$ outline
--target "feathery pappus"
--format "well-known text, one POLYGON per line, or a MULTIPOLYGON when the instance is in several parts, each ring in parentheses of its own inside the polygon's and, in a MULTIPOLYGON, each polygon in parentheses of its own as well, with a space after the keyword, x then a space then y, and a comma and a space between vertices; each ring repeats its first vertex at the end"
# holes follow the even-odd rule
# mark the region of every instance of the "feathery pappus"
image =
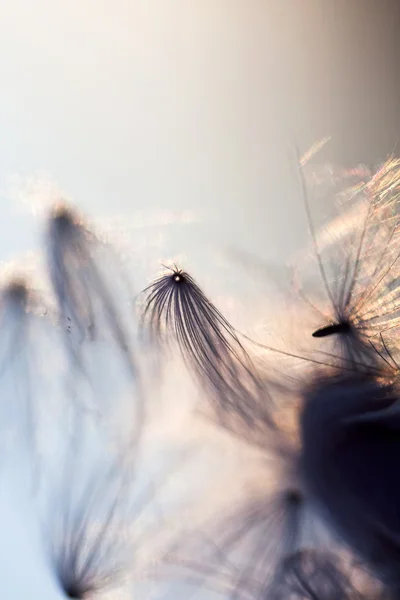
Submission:
POLYGON ((12 407, 14 421, 19 427, 14 442, 18 449, 28 442, 27 451, 35 471, 34 503, 44 504, 41 524, 43 549, 48 572, 64 598, 96 598, 114 592, 126 583, 133 582, 138 559, 148 540, 143 540, 143 524, 138 523, 154 497, 153 482, 138 494, 134 493, 144 420, 142 373, 136 356, 137 330, 129 280, 122 275, 123 269, 113 248, 95 234, 74 208, 57 206, 49 218, 46 230, 46 246, 49 281, 43 283, 42 295, 35 291, 34 282, 16 278, 6 279, 1 289, 0 306, 1 349, 0 382, 3 398, 10 398, 10 404, 2 407, 7 414, 2 415, 1 443, 9 423, 8 414, 12 407))
POLYGON ((145 290, 144 294, 141 323, 143 328, 150 332, 151 339, 166 344, 171 349, 177 348, 202 389, 204 394, 212 403, 217 421, 228 429, 239 430, 243 429, 254 432, 262 426, 262 430, 275 428, 273 413, 266 377, 259 365, 253 360, 233 327, 204 293, 190 274, 176 266, 172 266, 145 290))
POLYGON ((135 448, 113 448, 104 444, 104 434, 90 415, 81 415, 79 436, 75 436, 73 447, 65 438, 56 447, 56 453, 47 463, 46 475, 39 494, 41 545, 44 553, 45 565, 54 584, 66 599, 84 600, 115 596, 125 590, 135 589, 140 580, 140 570, 146 562, 143 555, 156 535, 152 516, 155 483, 152 479, 144 485, 140 484, 139 473, 132 468, 132 460, 129 454, 135 448))
POLYGON ((33 471, 33 486, 36 490, 40 478, 42 445, 42 432, 45 414, 50 415, 54 408, 56 381, 59 374, 57 366, 58 359, 57 348, 54 344, 55 332, 48 319, 44 316, 46 311, 45 304, 38 291, 34 289, 33 284, 27 277, 8 274, 2 278, 0 294, 0 390, 2 400, 0 412, 0 428, 1 464, 13 457, 15 451, 21 450, 29 457, 33 471), (51 371, 45 367, 49 349, 53 349, 53 367, 51 371))
MULTIPOLYGON (((59 419, 57 432, 50 437, 63 448, 58 475, 61 479, 50 495, 44 537, 50 571, 66 598, 94 598, 112 590, 132 575, 136 545, 128 533, 134 528, 137 511, 131 495, 148 402, 159 393, 161 380, 146 378, 146 351, 161 357, 161 364, 183 359, 217 434, 220 430, 245 447, 256 449, 258 485, 249 488, 238 502, 227 488, 223 514, 217 510, 198 538, 189 526, 161 560, 166 573, 177 571, 199 586, 218 590, 234 600, 357 599, 400 599, 400 500, 395 469, 400 451, 398 328, 400 324, 400 280, 399 211, 400 161, 390 157, 374 174, 361 167, 350 171, 309 166, 310 152, 299 162, 305 209, 311 235, 311 249, 317 277, 312 276, 309 256, 295 264, 295 313, 301 348, 293 337, 282 350, 238 330, 213 303, 190 273, 174 265, 142 292, 139 318, 134 314, 132 288, 113 248, 72 208, 58 205, 49 217, 46 230, 46 271, 52 303, 34 291, 34 282, 14 279, 2 286, 0 312, 3 349, 0 366, 0 382, 7 397, 16 398, 15 385, 22 391, 24 424, 41 478, 48 474, 46 449, 39 452, 42 416, 59 419), (60 363, 50 386, 41 367, 41 338, 48 339, 60 363), (271 356, 282 357, 280 372, 273 372, 271 356), (292 373, 284 357, 297 364, 298 371, 292 373), (47 414, 46 397, 53 398, 52 412, 47 414), (313 318, 299 318, 305 306, 313 318), (84 474, 79 472, 84 460, 90 465, 84 474), (140 344, 143 332, 150 344, 140 344), (335 201, 326 208, 329 196, 335 201)), ((58 477, 45 479, 49 489, 58 477)), ((240 468, 235 475, 240 486, 240 468)))
MULTIPOLYGON (((303 406, 300 414, 301 464, 304 482, 318 508, 333 528, 391 593, 395 598, 399 596, 398 564, 399 536, 398 508, 400 499, 394 473, 400 450, 398 430, 399 398, 397 353, 398 349, 400 294, 399 206, 400 162, 392 157, 368 179, 364 179, 351 188, 350 207, 353 222, 347 229, 343 219, 333 220, 332 228, 338 227, 336 250, 339 244, 347 253, 344 264, 337 263, 335 286, 330 283, 321 252, 319 259, 322 278, 334 312, 332 322, 313 333, 322 341, 332 334, 340 343, 333 348, 348 369, 335 373, 319 373, 303 391, 303 406), (355 215, 362 225, 356 228, 355 215)), ((318 236, 314 245, 318 253, 318 236)))
POLYGON ((106 271, 112 261, 111 248, 106 246, 84 223, 79 216, 66 206, 56 207, 49 221, 47 240, 47 253, 49 273, 58 305, 59 316, 65 323, 70 322, 65 331, 76 330, 76 336, 67 336, 68 343, 71 347, 71 351, 76 357, 79 347, 84 339, 93 340, 107 328, 115 340, 116 349, 125 356, 128 367, 134 374, 133 358, 127 334, 121 322, 122 307, 116 298, 119 282, 117 273, 113 273, 113 281, 109 280, 111 273, 106 271), (78 340, 73 348, 72 340, 78 340))
MULTIPOLYGON (((335 336, 341 345, 341 351, 336 348, 337 354, 342 356, 344 361, 358 369, 380 369, 379 362, 387 362, 389 366, 396 368, 395 357, 390 353, 397 348, 391 342, 399 324, 400 294, 399 286, 400 266, 399 236, 400 230, 399 198, 400 184, 399 174, 400 160, 390 158, 373 175, 361 169, 342 174, 342 190, 335 195, 342 213, 335 217, 316 235, 312 222, 310 203, 306 200, 316 256, 323 288, 330 306, 325 322, 312 335, 317 338, 335 336)), ((314 309, 323 315, 324 311, 314 305, 314 309)))
MULTIPOLYGON (((133 294, 130 282, 112 245, 97 235, 76 210, 64 205, 57 205, 50 216, 46 233, 46 254, 48 270, 56 305, 56 314, 61 327, 61 333, 66 354, 66 392, 69 399, 78 403, 83 411, 93 412, 100 422, 112 425, 114 437, 118 440, 129 438, 134 447, 144 421, 144 398, 143 373, 136 358, 137 342, 135 316, 132 307, 133 294)), ((78 415, 75 410, 73 417, 78 415)))
MULTIPOLYGON (((296 389, 293 405, 297 415, 296 443, 286 442, 286 431, 278 429, 275 418, 273 431, 265 430, 265 446, 283 447, 287 466, 276 477, 277 483, 270 495, 251 499, 245 508, 222 520, 221 530, 226 532, 216 542, 219 556, 224 555, 225 561, 210 560, 180 556, 175 559, 204 573, 213 581, 230 570, 232 598, 278 598, 280 586, 288 577, 296 580, 297 592, 287 592, 290 598, 368 597, 368 590, 360 591, 339 567, 342 554, 349 550, 375 584, 374 597, 398 597, 399 537, 398 509, 400 499, 395 481, 395 465, 400 451, 400 438, 398 434, 398 366, 397 362, 400 297, 399 205, 400 161, 391 157, 372 175, 362 168, 348 172, 335 173, 334 184, 342 188, 336 195, 339 208, 338 215, 331 214, 323 227, 316 230, 309 201, 305 194, 305 203, 322 290, 331 308, 318 307, 318 301, 299 287, 299 301, 304 301, 321 320, 319 327, 303 332, 303 336, 318 343, 309 356, 296 354, 296 348, 282 353, 307 364, 306 377, 296 389), (317 531, 325 529, 336 542, 337 556, 324 562, 322 553, 316 553, 307 545, 319 538, 311 535, 312 523, 318 522, 317 531), (336 591, 326 583, 318 592, 306 585, 299 568, 305 565, 304 558, 338 587, 336 591), (232 552, 238 548, 244 562, 232 564, 232 552), (283 444, 275 444, 278 435, 283 444), (333 337, 335 344, 326 346, 333 337), (311 520, 303 517, 311 512, 311 520)), ((175 268, 150 287, 145 311, 156 333, 169 328, 204 391, 211 384, 228 399, 226 407, 238 414, 245 408, 257 422, 259 395, 256 401, 246 393, 241 377, 248 378, 247 366, 238 360, 236 346, 232 347, 232 340, 241 348, 240 333, 225 320, 186 273, 175 268), (223 375, 227 364, 230 378, 223 375), (182 281, 189 284, 181 289, 182 281)), ((271 391, 265 385, 264 410, 271 416, 271 391)), ((266 345, 266 351, 281 352, 266 345)))
MULTIPOLYGON (((122 461, 109 456, 104 452, 100 454, 89 447, 84 453, 67 449, 69 459, 56 484, 53 476, 48 494, 43 529, 43 544, 50 575, 65 597, 80 600, 91 598, 117 588, 125 583, 126 579, 130 577, 133 569, 135 541, 132 535, 132 527, 138 515, 133 509, 133 503, 129 493, 127 473, 122 461), (86 470, 82 470, 82 465, 86 465, 86 470), (89 455, 89 468, 87 465, 89 455)), ((80 450, 84 447, 79 439, 80 450)))

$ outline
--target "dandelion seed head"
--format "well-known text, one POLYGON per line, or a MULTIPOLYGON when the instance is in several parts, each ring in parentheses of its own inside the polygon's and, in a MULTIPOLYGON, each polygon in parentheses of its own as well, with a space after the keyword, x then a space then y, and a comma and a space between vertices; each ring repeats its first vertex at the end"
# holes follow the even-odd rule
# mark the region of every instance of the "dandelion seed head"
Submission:
MULTIPOLYGON (((340 560, 342 544, 380 577, 383 573, 393 576, 399 564, 395 535, 399 534, 395 485, 385 473, 396 468, 398 394, 393 367, 390 381, 379 364, 392 358, 382 335, 400 324, 399 269, 397 243, 400 232, 397 199, 400 187, 400 163, 389 163, 371 177, 365 170, 353 171, 346 194, 338 193, 340 216, 332 215, 313 239, 319 270, 319 283, 329 308, 321 311, 313 298, 309 302, 316 320, 304 321, 298 293, 292 308, 296 329, 289 342, 293 347, 296 334, 323 359, 303 361, 307 368, 292 369, 281 362, 274 371, 269 355, 253 353, 246 342, 251 340, 226 319, 189 273, 173 265, 147 289, 143 323, 161 339, 172 343, 150 345, 169 367, 171 381, 165 416, 155 406, 161 438, 190 436, 200 445, 206 437, 206 465, 196 464, 173 490, 179 501, 164 493, 164 504, 179 504, 179 531, 203 524, 212 515, 213 554, 210 559, 210 578, 227 577, 234 598, 258 598, 317 597, 322 600, 355 597, 340 560), (304 546, 321 544, 313 521, 325 524, 338 549, 332 557, 304 546), (195 519, 184 503, 190 478, 193 496, 202 498, 201 479, 207 480, 206 501, 200 502, 195 519), (200 426, 191 412, 189 421, 181 402, 187 394, 196 407, 204 400, 206 417, 200 426), (336 352, 325 352, 311 336, 338 343, 336 352), (167 417, 173 422, 173 433, 165 432, 167 417), (225 476, 218 466, 230 462, 225 476)), ((118 269, 111 246, 90 231, 77 211, 64 203, 56 206, 48 218, 47 241, 48 268, 62 333, 53 337, 68 350, 61 365, 73 383, 62 391, 70 402, 74 440, 66 456, 68 474, 46 512, 46 541, 50 540, 51 572, 68 599, 80 600, 107 592, 131 574, 132 562, 147 556, 134 534, 145 525, 125 497, 127 474, 120 481, 119 470, 125 459, 112 462, 107 476, 103 454, 85 483, 76 474, 84 453, 78 442, 90 420, 89 431, 106 433, 107 440, 99 439, 101 450, 121 448, 123 437, 133 449, 129 469, 135 461, 144 419, 150 415, 142 409, 142 399, 165 394, 168 380, 163 373, 149 387, 142 385, 143 354, 137 344, 135 324, 131 326, 130 287, 118 269), (92 430, 91 414, 101 415, 92 430)), ((35 338, 36 317, 20 318, 31 300, 32 290, 24 279, 14 278, 0 288, 5 309, 5 324, 17 325, 13 358, 35 338)), ((290 319, 284 303, 274 312, 270 303, 262 308, 281 330, 290 319)), ((22 393, 31 398, 30 353, 24 352, 20 364, 26 375, 22 393)), ((339 188, 344 172, 328 171, 334 185, 339 188)), ((286 354, 294 362, 303 357, 289 350, 286 354)), ((248 311, 254 320, 255 302, 248 311)), ((50 396, 39 388, 40 398, 50 396)), ((40 374, 33 361, 32 373, 40 374)))

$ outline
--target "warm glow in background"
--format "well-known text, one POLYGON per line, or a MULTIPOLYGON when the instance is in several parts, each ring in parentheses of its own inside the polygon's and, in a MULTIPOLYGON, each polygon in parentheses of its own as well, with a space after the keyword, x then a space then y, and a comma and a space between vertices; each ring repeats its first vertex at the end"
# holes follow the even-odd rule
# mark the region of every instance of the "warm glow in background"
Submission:
MULTIPOLYGON (((400 128, 399 58, 400 4, 385 0, 15 0, 0 5, 0 260, 8 260, 39 246, 37 221, 31 211, 61 191, 92 217, 116 223, 124 232, 144 268, 138 275, 139 285, 152 278, 162 259, 182 255, 199 276, 225 274, 222 278, 240 294, 241 279, 218 254, 233 245, 280 264, 307 239, 307 225, 293 170, 293 144, 305 150, 315 141, 330 134, 332 140, 321 153, 320 158, 350 165, 360 162, 374 164, 396 149, 400 128)), ((20 551, 14 537, 15 552, 11 548, 0 564, 3 596, 9 599, 32 597, 30 582, 23 579, 16 561, 20 551)), ((225 284, 216 282, 217 295, 225 284)))

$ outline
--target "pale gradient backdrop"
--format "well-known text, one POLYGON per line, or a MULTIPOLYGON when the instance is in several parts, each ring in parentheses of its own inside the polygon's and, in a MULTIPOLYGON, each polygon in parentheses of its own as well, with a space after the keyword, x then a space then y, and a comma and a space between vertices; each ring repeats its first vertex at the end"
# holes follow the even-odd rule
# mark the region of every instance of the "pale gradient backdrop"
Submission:
MULTIPOLYGON (((138 288, 153 275, 162 259, 182 256, 204 279, 213 278, 216 294, 223 293, 225 284, 239 295, 243 284, 233 259, 220 259, 231 246, 248 250, 280 266, 307 238, 307 225, 293 170, 293 144, 303 149, 329 134, 333 139, 320 154, 322 159, 350 164, 363 161, 373 164, 395 149, 400 131, 399 54, 400 11, 396 2, 387 0, 112 0, 15 0, 0 5, 0 260, 6 261, 39 247, 40 218, 34 217, 40 205, 61 192, 91 216, 112 224, 123 233, 138 258, 138 288)), ((3 544, 0 565, 3 597, 52 599, 52 587, 40 582, 26 532, 6 493, 0 514, 3 544)))

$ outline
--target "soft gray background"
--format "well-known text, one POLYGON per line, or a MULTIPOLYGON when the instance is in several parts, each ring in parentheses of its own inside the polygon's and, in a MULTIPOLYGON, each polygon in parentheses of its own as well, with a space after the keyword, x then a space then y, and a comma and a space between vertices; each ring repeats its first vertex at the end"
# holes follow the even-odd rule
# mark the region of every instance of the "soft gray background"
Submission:
MULTIPOLYGON (((59 190, 94 218, 115 219, 145 268, 157 268, 158 261, 181 254, 203 272, 219 268, 209 259, 234 244, 278 264, 307 239, 307 227, 293 172, 293 144, 303 149, 328 134, 333 138, 320 157, 349 165, 359 162, 374 163, 396 149, 400 130, 399 57, 400 8, 396 2, 387 0, 134 0, 3 0, 0 6, 0 260, 7 261, 39 246, 40 219, 33 214, 59 190)), ((3 597, 9 598, 51 598, 41 588, 26 532, 6 493, 0 513, 3 545, 0 564, 3 597)), ((240 293, 240 278, 230 272, 226 277, 240 293)))

